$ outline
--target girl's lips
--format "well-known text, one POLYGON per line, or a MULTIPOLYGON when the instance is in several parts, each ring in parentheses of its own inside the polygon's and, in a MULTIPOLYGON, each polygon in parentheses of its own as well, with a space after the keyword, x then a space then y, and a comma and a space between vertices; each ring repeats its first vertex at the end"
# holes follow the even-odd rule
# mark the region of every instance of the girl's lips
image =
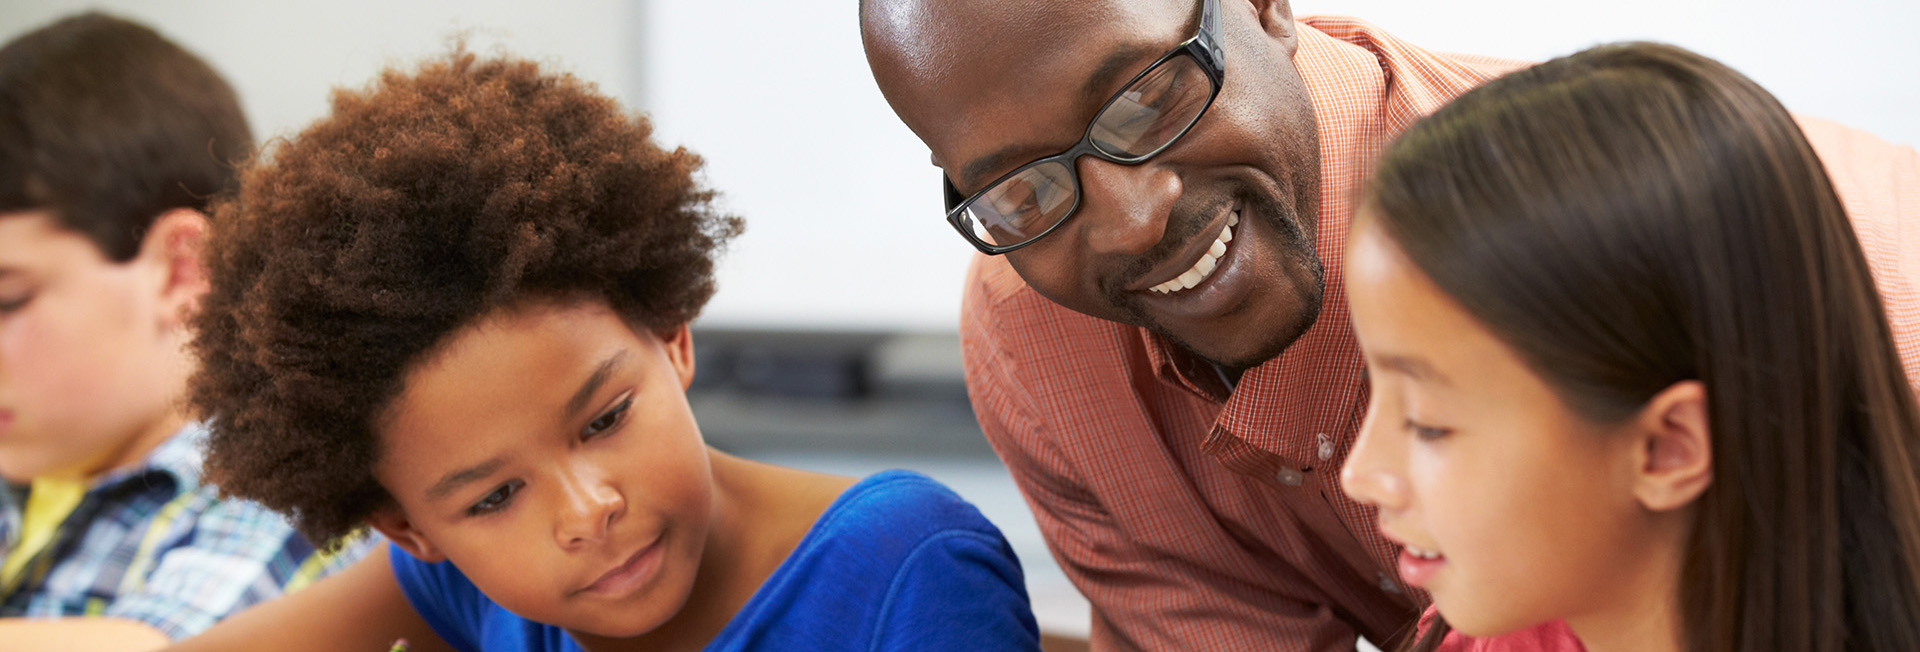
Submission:
POLYGON ((1442 555, 1425 556, 1403 548, 1398 560, 1398 570, 1403 580, 1408 584, 1416 587, 1425 588, 1426 584, 1445 566, 1447 559, 1442 555))

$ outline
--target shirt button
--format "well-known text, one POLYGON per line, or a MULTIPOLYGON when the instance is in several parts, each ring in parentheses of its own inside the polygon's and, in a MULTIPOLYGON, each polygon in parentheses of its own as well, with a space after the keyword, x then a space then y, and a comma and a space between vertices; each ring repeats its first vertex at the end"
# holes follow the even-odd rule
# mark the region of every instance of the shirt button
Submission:
POLYGON ((1382 590, 1388 593, 1395 594, 1399 594, 1400 590, 1398 586, 1388 574, 1384 572, 1378 573, 1379 585, 1382 590))
POLYGON ((1317 451, 1320 461, 1329 461, 1333 456, 1335 452, 1335 447, 1332 438, 1324 433, 1318 433, 1316 437, 1318 447, 1317 451))
POLYGON ((1276 475, 1276 479, 1283 484, 1296 487, 1302 485, 1304 481, 1304 475, 1301 471, 1290 468, 1282 467, 1276 475))

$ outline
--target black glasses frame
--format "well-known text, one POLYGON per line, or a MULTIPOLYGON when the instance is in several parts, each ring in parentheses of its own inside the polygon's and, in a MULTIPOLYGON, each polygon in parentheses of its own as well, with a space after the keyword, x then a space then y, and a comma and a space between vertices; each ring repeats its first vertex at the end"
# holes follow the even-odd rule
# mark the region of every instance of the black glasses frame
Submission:
POLYGON ((1063 152, 1029 162, 997 178, 969 196, 963 196, 947 175, 942 175, 943 189, 947 207, 947 221, 978 250, 987 255, 999 255, 1030 245, 1056 230, 1077 212, 1083 197, 1083 193, 1075 161, 1084 154, 1122 165, 1138 165, 1157 155, 1179 141, 1200 121, 1217 97, 1224 83, 1225 67, 1224 53, 1219 40, 1218 0, 1203 0, 1199 27, 1195 35, 1170 50, 1133 77, 1100 106, 1080 140, 1063 152), (1092 135, 1095 124, 1104 113, 1133 86, 1160 67, 1181 56, 1192 57, 1212 84, 1206 102, 1189 123, 1165 143, 1150 152, 1134 157, 1117 156, 1103 151, 1093 143, 1092 135), (1058 161, 1065 167, 1074 191, 1073 204, 1057 221, 1041 232, 1023 241, 1008 245, 994 245, 981 240, 966 224, 966 211, 971 204, 1003 182, 1033 167, 1058 161))

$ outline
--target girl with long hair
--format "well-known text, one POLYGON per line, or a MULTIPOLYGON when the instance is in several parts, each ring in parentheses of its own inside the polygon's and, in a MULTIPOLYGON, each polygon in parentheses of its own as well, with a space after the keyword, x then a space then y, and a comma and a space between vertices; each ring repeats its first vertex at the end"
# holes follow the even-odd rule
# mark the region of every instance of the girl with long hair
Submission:
POLYGON ((1345 280, 1372 384, 1371 410, 1341 477, 1351 495, 1379 507, 1382 532, 1405 548, 1399 572, 1432 594, 1437 611, 1412 648, 1521 649, 1466 640, 1564 623, 1590 651, 1920 651, 1920 416, 1866 259, 1823 165, 1789 113, 1757 84, 1715 61, 1668 45, 1628 44, 1599 47, 1509 75, 1472 92, 1411 128, 1384 153, 1347 241, 1345 280))

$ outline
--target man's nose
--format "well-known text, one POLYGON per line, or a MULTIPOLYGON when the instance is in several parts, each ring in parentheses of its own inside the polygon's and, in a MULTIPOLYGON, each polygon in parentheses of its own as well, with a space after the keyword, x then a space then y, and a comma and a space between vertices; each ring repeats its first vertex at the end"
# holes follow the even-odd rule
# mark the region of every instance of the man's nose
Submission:
POLYGON ((1093 253, 1137 255, 1148 252, 1163 239, 1171 212, 1183 189, 1181 178, 1170 169, 1152 164, 1123 165, 1084 155, 1076 162, 1082 193, 1080 209, 1085 246, 1093 253))

